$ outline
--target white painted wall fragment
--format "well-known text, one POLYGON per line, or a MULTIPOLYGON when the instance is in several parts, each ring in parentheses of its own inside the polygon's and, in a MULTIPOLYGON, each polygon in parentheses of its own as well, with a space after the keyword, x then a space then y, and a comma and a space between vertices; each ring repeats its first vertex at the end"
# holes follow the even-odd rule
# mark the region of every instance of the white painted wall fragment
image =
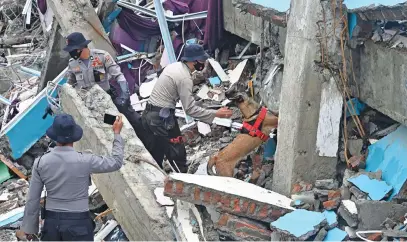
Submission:
POLYGON ((341 94, 338 89, 334 79, 332 77, 329 82, 324 82, 322 85, 322 90, 321 99, 319 120, 317 134, 317 139, 316 148, 319 156, 336 157, 338 149, 339 143, 339 139, 340 125, 343 107, 343 99, 341 94))

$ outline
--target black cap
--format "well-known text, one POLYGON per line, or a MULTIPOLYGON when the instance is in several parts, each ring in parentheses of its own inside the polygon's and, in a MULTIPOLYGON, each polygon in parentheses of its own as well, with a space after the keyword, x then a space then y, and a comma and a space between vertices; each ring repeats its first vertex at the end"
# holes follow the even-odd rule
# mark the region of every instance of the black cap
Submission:
POLYGON ((209 57, 209 56, 204 50, 202 46, 198 44, 191 44, 185 46, 184 55, 181 59, 184 61, 192 62, 195 61, 206 61, 209 57))
POLYGON ((81 49, 85 48, 91 41, 92 40, 86 40, 83 34, 78 32, 74 32, 67 36, 66 40, 67 44, 67 45, 64 49, 64 51, 70 52, 74 50, 81 49))

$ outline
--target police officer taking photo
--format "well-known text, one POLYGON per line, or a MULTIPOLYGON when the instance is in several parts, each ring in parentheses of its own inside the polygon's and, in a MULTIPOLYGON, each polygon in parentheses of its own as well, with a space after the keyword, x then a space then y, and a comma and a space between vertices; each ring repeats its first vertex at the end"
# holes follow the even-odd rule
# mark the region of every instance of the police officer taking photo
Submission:
POLYGON ((124 114, 129 121, 139 137, 142 138, 143 134, 143 130, 141 127, 141 117, 132 107, 130 101, 130 95, 128 85, 119 65, 115 62, 110 54, 103 50, 87 48, 91 40, 86 40, 82 33, 74 32, 66 37, 67 45, 63 50, 69 52, 71 58, 69 61, 67 77, 68 77, 68 83, 77 88, 82 89, 90 89, 93 85, 97 84, 112 97, 112 99, 119 112, 124 114), (120 88, 120 90, 115 88, 111 81, 116 81, 120 88))
POLYGON ((232 117, 232 111, 226 108, 222 108, 218 110, 211 110, 200 107, 196 105, 192 90, 193 86, 192 73, 196 71, 202 71, 205 66, 205 61, 210 57, 206 53, 201 45, 195 44, 190 44, 185 47, 184 54, 182 61, 171 64, 167 66, 159 77, 150 97, 142 116, 142 120, 143 126, 150 135, 145 145, 158 164, 162 167, 162 163, 165 155, 173 166, 178 168, 180 172, 186 173, 188 168, 187 164, 185 147, 179 126, 175 116, 176 103, 180 100, 185 110, 186 114, 203 122, 211 124, 215 117, 224 118, 232 117))
POLYGON ((75 151, 73 147, 73 143, 78 141, 82 138, 83 132, 82 128, 76 124, 72 116, 65 114, 56 116, 52 126, 46 132, 47 136, 56 142, 57 146, 34 161, 27 202, 25 208, 22 229, 28 240, 32 239, 33 235, 38 233, 41 194, 45 185, 47 193, 45 201, 45 209, 41 211, 43 219, 45 220, 41 235, 41 240, 46 241, 93 241, 93 233, 94 229, 93 222, 90 216, 88 204, 88 191, 90 174, 95 173, 105 173, 119 170, 123 166, 124 146, 124 142, 120 134, 123 124, 121 116, 118 117, 113 125, 114 136, 113 147, 111 156, 99 156, 89 153, 83 153, 75 151))

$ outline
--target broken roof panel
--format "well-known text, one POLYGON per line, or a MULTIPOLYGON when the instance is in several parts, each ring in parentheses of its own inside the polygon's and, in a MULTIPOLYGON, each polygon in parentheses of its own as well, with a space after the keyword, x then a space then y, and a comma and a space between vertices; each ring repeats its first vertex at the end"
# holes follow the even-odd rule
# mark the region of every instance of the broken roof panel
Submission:
POLYGON ((372 2, 365 4, 359 4, 369 1, 369 0, 358 1, 357 5, 353 3, 355 1, 348 0, 347 8, 352 9, 348 12, 357 13, 361 19, 366 21, 383 20, 403 20, 407 19, 407 2, 398 0, 377 0, 373 2, 373 3, 377 3, 380 5, 373 5, 372 2))
POLYGON ((401 3, 405 2, 405 0, 345 0, 344 3, 350 9, 355 9, 368 6, 375 4, 375 5, 379 5, 392 6, 401 3))

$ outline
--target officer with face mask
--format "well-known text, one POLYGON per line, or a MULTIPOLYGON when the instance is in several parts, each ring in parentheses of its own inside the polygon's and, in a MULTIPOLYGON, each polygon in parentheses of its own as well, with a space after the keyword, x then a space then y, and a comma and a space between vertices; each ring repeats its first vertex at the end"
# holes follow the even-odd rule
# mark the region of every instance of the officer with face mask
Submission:
POLYGON ((142 120, 143 126, 150 135, 145 145, 156 161, 161 167, 164 156, 183 173, 187 172, 188 167, 186 163, 186 151, 178 124, 175 115, 175 110, 176 104, 180 99, 186 114, 203 122, 211 124, 215 117, 224 118, 232 117, 232 111, 226 108, 222 108, 218 110, 210 110, 196 106, 192 91, 193 86, 192 73, 195 71, 202 71, 205 66, 205 62, 209 57, 205 52, 202 45, 192 44, 185 46, 184 55, 181 62, 174 63, 167 66, 165 68, 159 77, 157 82, 152 92, 145 110, 142 116, 142 120))
POLYGON ((68 71, 67 75, 68 79, 68 83, 78 88, 84 89, 88 89, 97 84, 111 96, 114 103, 120 112, 124 114, 131 124, 139 137, 143 141, 144 134, 141 123, 141 118, 139 114, 132 109, 130 102, 130 95, 127 81, 122 73, 119 65, 115 62, 110 54, 104 50, 94 49, 89 49, 88 45, 92 40, 86 40, 82 33, 75 32, 66 37, 67 45, 64 50, 68 52, 72 58, 69 61, 68 71), (116 81, 120 87, 119 91, 111 85, 111 81, 116 81))

